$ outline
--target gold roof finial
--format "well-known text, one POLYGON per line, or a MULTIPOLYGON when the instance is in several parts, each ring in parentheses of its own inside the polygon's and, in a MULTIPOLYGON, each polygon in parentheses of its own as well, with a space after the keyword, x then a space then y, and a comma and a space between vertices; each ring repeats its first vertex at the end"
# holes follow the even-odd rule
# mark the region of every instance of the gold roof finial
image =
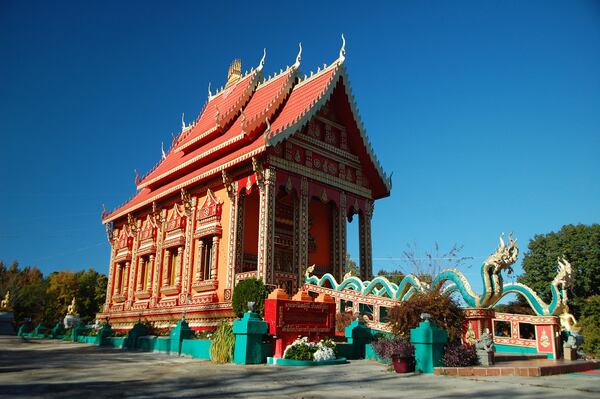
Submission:
POLYGON ((234 60, 233 60, 229 67, 228 71, 228 75, 227 79, 226 88, 236 83, 240 80, 242 76, 242 72, 241 61, 240 59, 236 59, 234 60))
POLYGON ((300 65, 301 59, 302 49, 302 45, 303 44, 299 43, 299 51, 297 55, 296 60, 293 66, 293 67, 297 69, 300 65))
POLYGON ((345 38, 343 33, 341 34, 342 42, 342 46, 339 53, 339 59, 342 63, 345 59, 345 45, 346 43, 345 38))
POLYGON ((257 66, 257 70, 259 73, 263 69, 266 56, 266 48, 264 48, 263 51, 263 55, 261 59, 258 68, 257 66))

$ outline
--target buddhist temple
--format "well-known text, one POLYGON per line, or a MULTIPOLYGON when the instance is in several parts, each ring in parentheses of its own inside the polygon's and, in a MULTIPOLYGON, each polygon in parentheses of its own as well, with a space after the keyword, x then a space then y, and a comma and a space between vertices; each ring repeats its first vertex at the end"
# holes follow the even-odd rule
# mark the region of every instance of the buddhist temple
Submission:
POLYGON ((391 181, 377 161, 359 117, 346 72, 344 43, 335 62, 307 75, 300 73, 302 46, 294 64, 267 78, 263 73, 265 54, 255 68, 244 74, 240 60, 234 60, 229 69, 226 84, 214 93, 210 91, 203 109, 191 124, 182 123, 181 131, 153 169, 136 180, 137 192, 129 201, 102 216, 111 246, 109 278, 105 306, 98 319, 110 318, 113 328, 128 328, 142 317, 156 323, 168 323, 184 315, 194 329, 205 329, 216 325, 220 320, 233 318, 231 299, 236 282, 251 277, 261 279, 271 288, 280 287, 293 294, 303 284, 305 269, 314 264, 313 274, 330 273, 338 279, 342 277, 346 253, 346 222, 356 217, 359 223, 360 277, 367 280, 372 274, 371 225, 375 200, 390 195, 391 181))

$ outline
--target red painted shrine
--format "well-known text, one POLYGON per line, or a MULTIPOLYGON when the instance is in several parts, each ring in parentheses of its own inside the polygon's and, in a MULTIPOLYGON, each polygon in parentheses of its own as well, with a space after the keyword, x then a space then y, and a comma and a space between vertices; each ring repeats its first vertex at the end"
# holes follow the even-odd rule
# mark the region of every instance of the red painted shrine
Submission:
POLYGON ((109 317, 114 328, 128 328, 140 318, 166 324, 185 313, 192 328, 200 329, 215 326, 222 318, 233 318, 231 307, 232 290, 240 279, 256 277, 273 287, 282 287, 290 294, 302 287, 306 266, 316 264, 315 273, 330 273, 340 279, 346 252, 346 220, 358 216, 361 278, 368 278, 372 273, 371 248, 371 222, 374 200, 390 195, 391 184, 375 157, 357 113, 344 65, 343 47, 337 60, 307 77, 300 74, 300 53, 294 64, 272 77, 263 76, 264 58, 250 73, 242 74, 239 60, 231 64, 226 85, 215 93, 210 92, 205 106, 193 123, 185 124, 167 152, 150 172, 136 180, 137 192, 133 198, 112 212, 103 214, 111 246, 110 270, 105 309, 97 318, 109 317))

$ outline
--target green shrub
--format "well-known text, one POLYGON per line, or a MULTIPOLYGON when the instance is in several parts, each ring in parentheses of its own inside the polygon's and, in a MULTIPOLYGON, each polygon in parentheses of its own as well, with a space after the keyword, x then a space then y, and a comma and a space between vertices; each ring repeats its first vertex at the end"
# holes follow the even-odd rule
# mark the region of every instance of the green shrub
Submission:
POLYGON ((248 311, 247 302, 254 302, 254 312, 255 312, 262 316, 264 313, 264 301, 268 294, 270 293, 262 281, 255 278, 250 278, 238 282, 234 289, 232 300, 233 309, 237 317, 242 317, 244 313, 248 311))
POLYGON ((476 365, 479 363, 475 347, 472 345, 457 343, 451 343, 445 346, 445 350, 442 358, 442 362, 445 367, 467 367, 476 365))
POLYGON ((219 363, 226 363, 232 360, 235 340, 232 325, 223 321, 218 327, 213 336, 210 348, 210 356, 212 362, 219 363))
POLYGON ((410 333, 410 329, 417 327, 421 320, 420 317, 421 313, 427 313, 431 315, 431 322, 448 331, 449 339, 450 342, 459 341, 461 337, 464 323, 464 313, 458 302, 446 294, 442 294, 436 290, 425 293, 417 293, 411 296, 408 300, 400 302, 399 304, 390 310, 388 317, 393 333, 398 336, 409 337, 410 333))
POLYGON ((582 350, 587 356, 600 359, 600 295, 595 295, 587 298, 584 303, 581 309, 581 313, 582 315, 579 322, 584 341, 582 345, 582 350))

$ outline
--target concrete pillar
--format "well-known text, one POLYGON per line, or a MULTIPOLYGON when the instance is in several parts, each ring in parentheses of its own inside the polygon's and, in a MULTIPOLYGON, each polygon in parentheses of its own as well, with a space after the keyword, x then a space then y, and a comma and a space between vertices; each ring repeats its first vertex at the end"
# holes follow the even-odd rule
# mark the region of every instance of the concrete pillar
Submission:
POLYGON ((233 323, 233 332, 235 336, 234 357, 234 363, 239 364, 259 364, 264 362, 262 339, 268 330, 268 324, 259 317, 258 314, 249 311, 245 313, 241 319, 237 320, 233 323))
POLYGON ((434 373, 434 367, 442 367, 442 361, 441 359, 444 352, 444 347, 448 340, 448 332, 427 320, 419 323, 419 326, 410 330, 410 340, 415 348, 416 371, 424 373, 434 373))

